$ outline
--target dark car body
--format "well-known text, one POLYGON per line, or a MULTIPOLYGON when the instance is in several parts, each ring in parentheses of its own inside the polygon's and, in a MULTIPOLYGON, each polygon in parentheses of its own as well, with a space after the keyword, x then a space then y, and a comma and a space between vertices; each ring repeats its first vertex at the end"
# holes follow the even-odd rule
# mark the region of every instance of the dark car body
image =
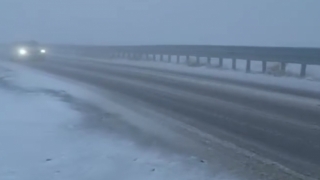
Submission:
POLYGON ((32 61, 37 60, 44 60, 46 55, 46 51, 38 42, 34 41, 29 41, 27 42, 23 42, 15 43, 12 45, 11 52, 11 60, 20 61, 28 60, 32 61))

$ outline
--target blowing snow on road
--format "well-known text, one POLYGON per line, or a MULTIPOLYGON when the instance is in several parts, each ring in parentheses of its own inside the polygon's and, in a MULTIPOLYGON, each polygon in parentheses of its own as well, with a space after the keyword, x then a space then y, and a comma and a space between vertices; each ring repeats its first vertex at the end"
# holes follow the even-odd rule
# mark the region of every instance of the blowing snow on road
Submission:
MULTIPOLYGON (((34 72, 13 64, 4 64, 0 63, 0 96, 1 102, 0 107, 1 111, 0 116, 0 180, 21 180, 53 179, 66 180, 75 179, 80 180, 93 179, 97 180, 108 179, 153 179, 157 180, 164 179, 212 179, 207 170, 207 165, 195 157, 189 157, 175 153, 162 152, 151 145, 147 147, 140 146, 131 139, 125 138, 114 132, 116 128, 111 123, 119 119, 120 114, 113 114, 107 111, 109 106, 116 106, 104 100, 105 110, 94 106, 93 102, 86 102, 87 98, 93 99, 98 98, 85 89, 54 79, 38 72, 34 72)), ((213 175, 220 178, 227 178, 225 173, 213 175)), ((139 119, 139 115, 131 116, 131 120, 139 119)))
POLYGON ((0 180, 320 180, 320 0, 197 0, 55 0, 51 1, 37 0, 0 0, 0 180))
POLYGON ((1 148, 0 175, 1 179, 65 179, 216 179, 240 180, 273 179, 318 179, 320 166, 319 149, 319 101, 308 93, 309 89, 285 89, 281 87, 271 90, 254 87, 222 82, 194 75, 169 72, 125 65, 88 61, 52 56, 45 62, 32 62, 21 64, 4 61, 1 62, 1 110, 1 148))

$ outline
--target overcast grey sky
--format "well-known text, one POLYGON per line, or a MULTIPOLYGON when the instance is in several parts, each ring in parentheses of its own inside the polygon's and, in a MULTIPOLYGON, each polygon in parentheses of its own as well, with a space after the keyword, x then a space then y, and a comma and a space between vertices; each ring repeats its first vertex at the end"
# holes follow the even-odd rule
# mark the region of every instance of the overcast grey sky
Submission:
POLYGON ((64 43, 97 44, 195 44, 232 45, 286 46, 303 46, 320 47, 320 0, 0 0, 0 42, 27 39, 35 39, 43 42, 64 43))

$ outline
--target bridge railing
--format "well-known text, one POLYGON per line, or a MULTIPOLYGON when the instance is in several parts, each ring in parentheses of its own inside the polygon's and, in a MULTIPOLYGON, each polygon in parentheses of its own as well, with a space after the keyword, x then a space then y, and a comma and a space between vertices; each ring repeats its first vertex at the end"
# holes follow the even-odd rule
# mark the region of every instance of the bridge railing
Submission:
POLYGON ((108 58, 116 58, 139 59, 144 58, 150 60, 156 60, 156 56, 160 56, 160 60, 164 60, 164 56, 167 56, 167 61, 171 61, 172 56, 176 56, 178 64, 181 56, 185 57, 187 62, 190 61, 190 57, 195 57, 196 63, 200 63, 200 58, 206 57, 209 64, 212 58, 219 58, 219 66, 223 66, 224 59, 232 59, 232 69, 237 69, 237 59, 246 60, 246 72, 251 72, 251 61, 262 61, 262 73, 266 72, 267 68, 267 62, 279 62, 281 65, 281 70, 285 71, 286 63, 296 63, 301 65, 300 74, 302 77, 306 75, 307 65, 320 65, 320 48, 304 48, 282 47, 260 47, 238 46, 222 46, 200 45, 156 45, 134 46, 96 46, 74 45, 51 45, 51 48, 55 51, 63 54, 67 54, 69 53, 87 57, 108 58))

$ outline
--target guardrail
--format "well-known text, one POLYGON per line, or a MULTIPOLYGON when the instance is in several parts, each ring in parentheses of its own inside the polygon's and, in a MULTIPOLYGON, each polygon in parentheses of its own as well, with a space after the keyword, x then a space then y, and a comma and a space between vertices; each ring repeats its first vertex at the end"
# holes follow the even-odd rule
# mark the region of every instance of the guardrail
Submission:
POLYGON ((277 62, 281 63, 281 70, 285 71, 286 63, 296 63, 301 64, 301 69, 300 74, 303 78, 306 74, 307 65, 320 65, 320 48, 300 48, 278 47, 260 47, 238 46, 221 46, 199 45, 157 45, 135 46, 96 46, 74 45, 51 45, 51 48, 56 51, 63 54, 67 53, 90 57, 105 58, 119 58, 140 59, 144 58, 150 60, 156 60, 156 56, 159 55, 162 62, 167 55, 167 61, 171 62, 172 56, 176 56, 178 64, 180 61, 180 57, 184 56, 189 63, 190 57, 195 57, 198 64, 200 62, 200 58, 206 57, 209 64, 212 58, 219 58, 219 66, 222 66, 225 58, 232 59, 232 67, 235 71, 237 67, 237 59, 246 60, 246 72, 251 72, 251 61, 262 61, 262 72, 265 73, 267 68, 267 62, 277 62))

